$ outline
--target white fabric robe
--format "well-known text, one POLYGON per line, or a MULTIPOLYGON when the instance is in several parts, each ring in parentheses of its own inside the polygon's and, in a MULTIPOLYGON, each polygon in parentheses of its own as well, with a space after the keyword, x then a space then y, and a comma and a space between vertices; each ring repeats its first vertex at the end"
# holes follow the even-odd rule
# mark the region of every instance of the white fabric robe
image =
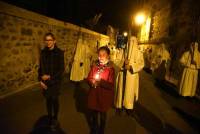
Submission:
POLYGON ((86 43, 84 42, 83 41, 81 37, 78 41, 76 50, 73 63, 72 65, 70 77, 70 80, 75 81, 80 81, 87 77, 88 73, 90 69, 90 62, 89 49, 86 43), (81 67, 80 64, 83 63, 83 64, 81 67))
POLYGON ((143 53, 139 51, 138 46, 138 45, 136 37, 131 37, 129 46, 128 51, 128 56, 129 64, 132 66, 133 70, 134 73, 132 75, 127 69, 126 78, 125 86, 124 97, 123 104, 126 109, 133 109, 134 105, 134 102, 138 100, 139 90, 139 71, 141 71, 142 70, 144 66, 144 62, 143 53))
POLYGON ((84 64, 85 62, 84 67, 84 71, 85 75, 84 78, 87 78, 88 75, 91 67, 91 62, 92 54, 90 49, 88 45, 87 46, 87 42, 85 42, 84 45, 85 49, 84 47, 85 51, 85 55, 84 64))
POLYGON ((181 64, 185 67, 184 68, 180 84, 179 91, 180 95, 184 96, 188 96, 192 97, 195 96, 197 86, 198 76, 198 69, 200 69, 200 52, 198 50, 198 44, 195 45, 194 54, 194 59, 193 59, 196 63, 196 65, 192 64, 191 65, 192 54, 188 51, 183 54, 180 60, 181 64))
POLYGON ((116 66, 115 71, 115 79, 116 77, 115 86, 115 97, 114 104, 116 108, 122 108, 123 91, 123 69, 122 71, 123 67, 122 69, 124 62, 124 54, 123 49, 119 49, 116 53, 116 58, 114 62, 116 66))

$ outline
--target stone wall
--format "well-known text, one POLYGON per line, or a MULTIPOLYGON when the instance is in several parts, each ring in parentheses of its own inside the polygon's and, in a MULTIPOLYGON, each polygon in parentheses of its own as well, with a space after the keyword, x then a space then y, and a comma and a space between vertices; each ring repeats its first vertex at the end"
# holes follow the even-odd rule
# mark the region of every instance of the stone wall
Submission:
POLYGON ((168 38, 169 28, 170 18, 169 20, 170 16, 169 17, 170 13, 170 9, 169 5, 165 7, 156 12, 155 13, 152 19, 153 19, 152 23, 153 21, 152 28, 153 26, 151 33, 152 31, 151 40, 163 40, 164 38, 168 38))
POLYGON ((154 42, 160 42, 163 38, 167 38, 168 37, 170 21, 170 4, 168 0, 147 0, 149 1, 145 4, 145 8, 146 14, 150 15, 151 19, 151 27, 150 36, 150 40, 154 42))
POLYGON ((161 43, 165 43, 167 48, 170 53, 171 58, 170 71, 168 78, 168 82, 169 81, 178 86, 180 79, 182 74, 183 68, 180 64, 179 60, 182 55, 184 51, 188 50, 192 39, 194 39, 199 42, 200 40, 200 18, 198 18, 200 14, 199 4, 200 2, 187 0, 183 0, 179 1, 175 0, 149 0, 147 4, 149 8, 148 7, 149 10, 152 14, 152 20, 151 35, 150 42, 155 44, 156 45, 160 45, 161 43))
MULTIPOLYGON (((152 17, 153 21, 152 25, 151 38, 150 40, 156 43, 155 46, 162 45, 160 44, 165 43, 167 49, 170 53, 171 54, 170 56, 172 59, 171 48, 170 39, 169 35, 170 31, 168 30, 170 30, 171 16, 171 7, 170 2, 165 0, 161 0, 161 1, 158 2, 158 1, 154 3, 154 7, 152 17)), ((175 70, 172 70, 172 67, 170 67, 170 72, 167 73, 165 79, 176 85, 178 85, 178 80, 180 79, 177 74, 179 74, 181 73, 181 69, 178 62, 175 70)), ((173 61, 170 61, 171 65, 174 63, 174 59, 173 61)), ((158 48, 160 47, 155 47, 158 48)))
POLYGON ((69 73, 71 64, 73 60, 73 57, 76 46, 77 40, 81 37, 86 40, 91 50, 94 51, 96 50, 97 41, 103 44, 107 44, 109 41, 109 37, 89 30, 75 25, 57 20, 28 11, 2 2, 0 2, 0 97, 4 97, 10 94, 20 91, 36 84, 37 84, 37 73, 38 67, 39 53, 40 49, 44 47, 43 37, 46 32, 51 32, 55 34, 58 47, 65 51, 65 59, 66 73, 69 73))

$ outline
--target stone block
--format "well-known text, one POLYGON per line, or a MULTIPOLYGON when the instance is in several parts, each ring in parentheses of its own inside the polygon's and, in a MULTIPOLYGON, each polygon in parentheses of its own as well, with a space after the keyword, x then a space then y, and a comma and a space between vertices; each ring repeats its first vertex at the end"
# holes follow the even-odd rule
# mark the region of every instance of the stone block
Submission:
POLYGON ((6 27, 14 26, 14 24, 12 22, 8 21, 6 25, 8 26, 6 27))
POLYGON ((16 28, 9 28, 8 31, 13 34, 16 34, 18 32, 16 28))
POLYGON ((4 84, 1 83, 0 86, 0 92, 5 92, 6 89, 4 84))
POLYGON ((19 54, 19 50, 15 48, 13 48, 11 52, 13 55, 18 55, 19 54))
POLYGON ((36 28, 40 25, 36 23, 35 23, 32 25, 36 28))
POLYGON ((16 41, 17 39, 17 37, 16 36, 12 36, 11 41, 16 41))
POLYGON ((6 84, 7 87, 11 87, 14 83, 11 81, 7 81, 6 84))
POLYGON ((13 74, 7 74, 6 78, 9 80, 13 79, 13 74))
POLYGON ((1 35, 0 37, 2 41, 6 41, 7 40, 11 37, 10 36, 5 34, 6 35, 1 35))
POLYGON ((15 45, 16 47, 17 45, 17 47, 21 45, 20 41, 19 43, 18 41, 15 45))
POLYGON ((30 46, 33 45, 29 42, 25 42, 24 41, 23 46, 30 46))
POLYGON ((32 36, 33 32, 33 30, 29 28, 21 28, 21 35, 32 36))
POLYGON ((41 36, 43 33, 40 29, 37 33, 39 33, 37 34, 41 36))
POLYGON ((27 39, 24 37, 20 37, 19 41, 20 40, 21 41, 25 41, 27 39))
POLYGON ((1 31, 5 30, 5 26, 4 26, 2 21, 0 21, 0 31, 1 31))
POLYGON ((25 67, 23 70, 24 73, 28 73, 32 70, 31 67, 25 67))

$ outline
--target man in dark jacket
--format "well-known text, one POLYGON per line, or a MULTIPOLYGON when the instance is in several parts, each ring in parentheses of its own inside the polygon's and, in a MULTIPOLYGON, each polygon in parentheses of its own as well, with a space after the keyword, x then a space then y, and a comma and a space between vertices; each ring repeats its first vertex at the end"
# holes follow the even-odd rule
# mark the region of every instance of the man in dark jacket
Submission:
POLYGON ((41 51, 40 60, 39 71, 38 69, 39 74, 39 78, 40 84, 43 90, 43 93, 46 99, 46 103, 49 120, 50 125, 54 125, 57 124, 57 120, 59 108, 59 101, 58 99, 61 82, 63 71, 64 73, 64 52, 57 47, 56 45, 56 41, 54 36, 52 33, 48 33, 44 36, 45 44, 46 42, 46 47, 41 51))

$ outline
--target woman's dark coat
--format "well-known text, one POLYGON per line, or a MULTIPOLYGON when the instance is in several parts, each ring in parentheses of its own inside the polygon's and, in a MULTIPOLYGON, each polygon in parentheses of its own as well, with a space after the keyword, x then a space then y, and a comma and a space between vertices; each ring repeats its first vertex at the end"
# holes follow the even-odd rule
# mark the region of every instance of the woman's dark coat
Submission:
POLYGON ((53 50, 49 50, 46 46, 41 52, 40 63, 38 72, 39 74, 38 78, 40 82, 41 80, 42 82, 41 76, 43 76, 45 74, 50 75, 50 80, 44 81, 43 82, 47 85, 48 89, 46 91, 44 88, 44 95, 48 97, 49 96, 58 96, 59 94, 60 87, 63 73, 64 71, 64 52, 61 50, 56 46, 55 46, 53 50))

